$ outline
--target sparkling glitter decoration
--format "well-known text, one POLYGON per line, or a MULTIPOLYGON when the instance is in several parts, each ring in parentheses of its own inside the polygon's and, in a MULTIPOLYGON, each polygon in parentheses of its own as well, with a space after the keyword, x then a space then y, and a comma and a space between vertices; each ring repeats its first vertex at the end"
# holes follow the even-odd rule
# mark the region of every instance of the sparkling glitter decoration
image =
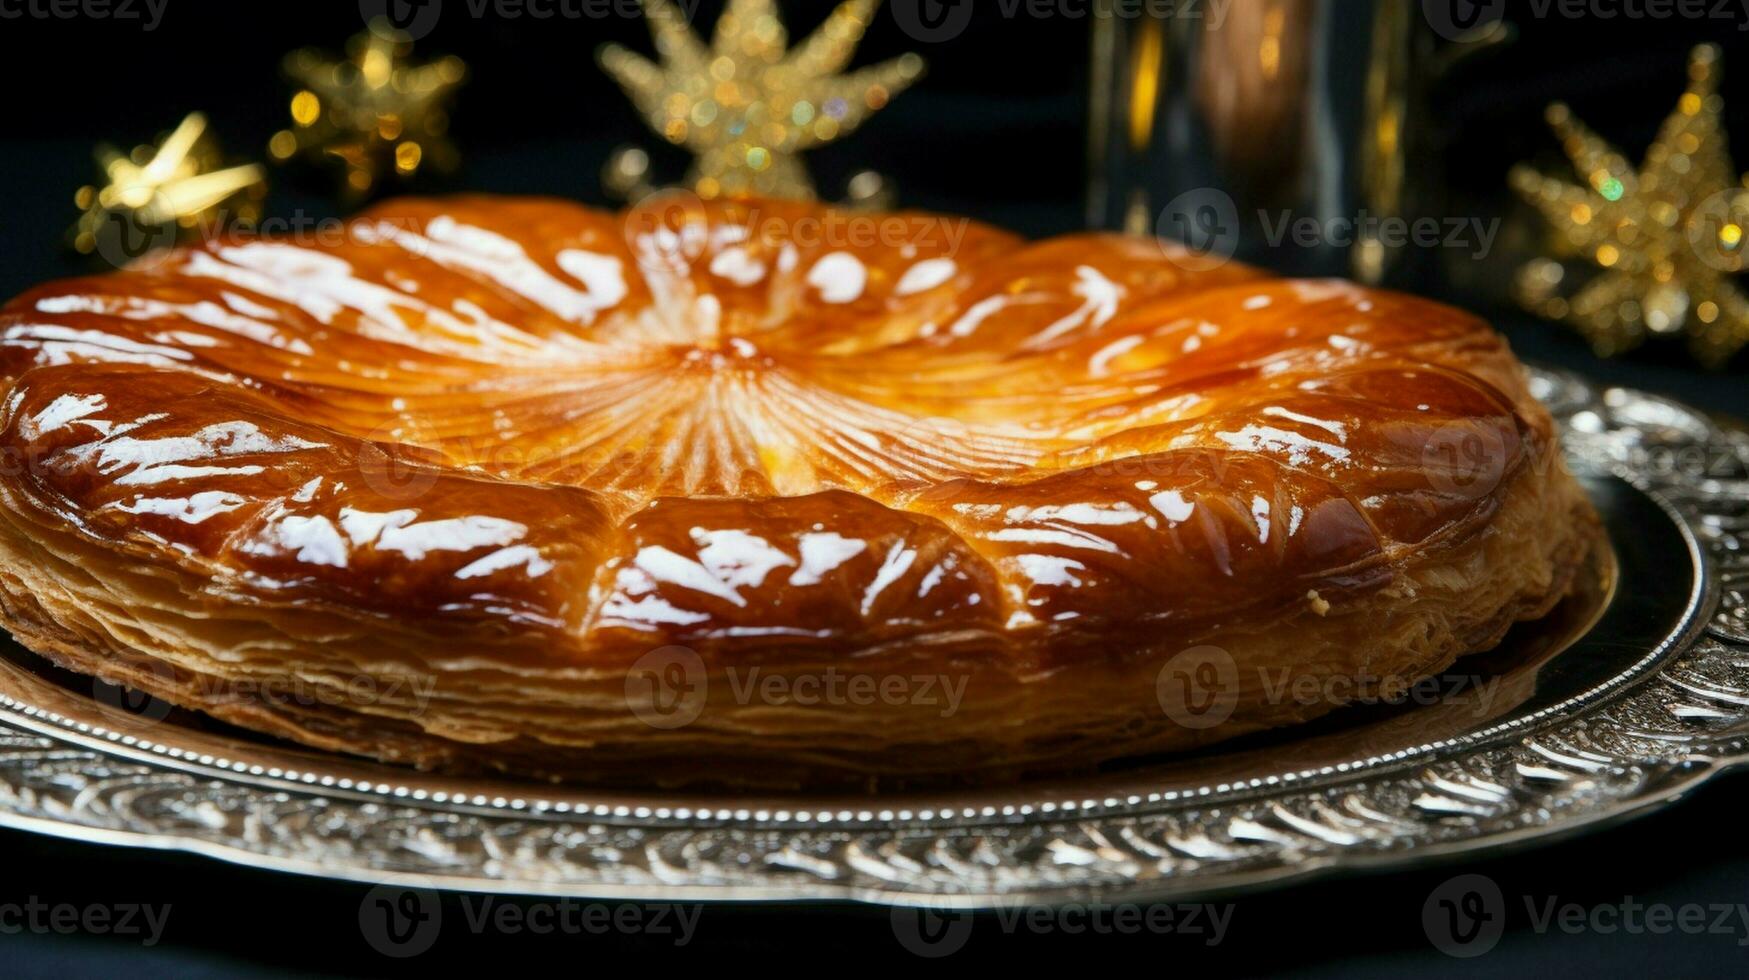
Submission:
POLYGON ((731 0, 708 47, 696 36, 671 0, 641 0, 661 59, 660 65, 618 46, 605 46, 600 55, 601 66, 621 84, 653 128, 671 143, 688 148, 696 157, 687 182, 703 198, 746 194, 812 200, 815 190, 799 154, 847 135, 921 76, 925 63, 915 54, 843 74, 878 5, 878 0, 845 0, 817 31, 792 49, 773 0, 731 0))
POLYGON ((299 87, 290 102, 292 126, 273 135, 268 148, 274 160, 285 161, 300 155, 318 162, 339 162, 344 166, 345 195, 357 199, 374 191, 388 174, 409 179, 424 166, 447 171, 457 163, 457 152, 448 138, 448 103, 467 74, 464 62, 452 56, 421 64, 410 62, 411 40, 383 22, 348 40, 348 57, 336 61, 318 50, 300 50, 287 56, 283 71, 299 87))
POLYGON ((1564 288, 1565 281, 1583 274, 1557 258, 1537 259, 1521 268, 1516 285, 1519 300, 1536 313, 1573 324, 1602 355, 1613 355, 1640 345, 1648 335, 1686 334, 1697 359, 1720 367, 1749 342, 1749 303, 1734 276, 1744 268, 1744 231, 1749 225, 1749 176, 1739 178, 1731 160, 1721 117, 1723 101, 1717 93, 1720 51, 1710 44, 1693 50, 1689 65, 1689 85, 1636 172, 1619 153, 1578 121, 1564 104, 1550 106, 1547 117, 1584 182, 1576 185, 1520 165, 1511 173, 1511 185, 1542 212, 1559 235, 1562 255, 1579 258, 1600 270, 1575 291, 1564 288))
POLYGON ((161 143, 138 146, 129 154, 106 145, 95 151, 106 182, 79 188, 74 201, 83 213, 71 232, 72 246, 82 254, 98 253, 118 264, 138 257, 147 250, 185 239, 202 229, 230 220, 252 225, 259 217, 261 200, 265 193, 264 172, 258 164, 225 166, 218 144, 209 133, 204 115, 191 112, 161 143))

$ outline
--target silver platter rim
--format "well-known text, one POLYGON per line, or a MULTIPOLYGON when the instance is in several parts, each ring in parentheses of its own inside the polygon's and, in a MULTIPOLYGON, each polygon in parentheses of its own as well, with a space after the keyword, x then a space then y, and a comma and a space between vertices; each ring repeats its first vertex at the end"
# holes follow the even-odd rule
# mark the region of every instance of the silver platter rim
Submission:
POLYGON ((784 811, 677 806, 672 798, 598 794, 584 807, 503 796, 503 783, 448 790, 422 777, 362 780, 355 774, 386 769, 307 753, 295 780, 218 764, 235 761, 124 731, 126 717, 60 712, 13 696, 21 690, 0 682, 0 825, 94 842, 182 850, 258 867, 341 879, 431 888, 650 901, 827 899, 958 908, 1029 902, 1144 900, 1226 892, 1339 871, 1408 864, 1521 845, 1575 833, 1668 803, 1718 773, 1749 760, 1749 612, 1743 605, 1749 561, 1749 439, 1669 400, 1626 389, 1597 390, 1571 375, 1534 370, 1535 387, 1563 425, 1570 462, 1581 473, 1612 475, 1650 493, 1693 560, 1687 608, 1669 633, 1630 654, 1630 667, 1573 699, 1404 755, 1309 778, 1268 779, 1215 792, 1052 799, 995 808, 944 806, 890 813, 865 800, 860 810, 784 811), (1682 457, 1707 461, 1702 472, 1669 463, 1682 457))

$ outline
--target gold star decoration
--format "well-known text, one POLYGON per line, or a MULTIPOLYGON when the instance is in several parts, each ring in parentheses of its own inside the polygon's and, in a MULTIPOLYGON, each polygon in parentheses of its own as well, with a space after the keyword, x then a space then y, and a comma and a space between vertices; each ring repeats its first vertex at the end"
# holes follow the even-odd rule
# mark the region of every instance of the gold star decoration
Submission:
POLYGON ((305 49, 286 56, 283 72, 299 87, 290 101, 291 127, 274 134, 268 147, 274 160, 286 161, 300 155, 319 163, 337 161, 344 165, 346 195, 356 199, 371 193, 388 174, 409 179, 427 164, 441 171, 454 168, 459 156, 448 138, 448 103, 466 75, 466 65, 453 55, 418 65, 410 61, 412 41, 383 22, 348 40, 348 57, 336 61, 320 51, 305 49))
POLYGON ((1560 254, 1581 258, 1598 269, 1578 290, 1563 289, 1563 281, 1579 271, 1552 257, 1535 260, 1521 268, 1516 285, 1519 299, 1533 312, 1572 324, 1606 357, 1636 347, 1650 335, 1687 334, 1696 357, 1709 366, 1720 367, 1749 341, 1749 301, 1734 277, 1744 266, 1744 231, 1749 222, 1749 175, 1739 179, 1731 160, 1721 116, 1723 100, 1717 93, 1720 51, 1708 44, 1691 52, 1688 87, 1636 172, 1619 153, 1578 121, 1564 104, 1551 105, 1548 119, 1585 184, 1573 184, 1519 165, 1511 174, 1512 187, 1540 210, 1557 233, 1560 254))
POLYGON ((127 154, 105 144, 97 149, 96 158, 104 173, 104 183, 80 187, 74 201, 83 213, 70 234, 74 249, 83 254, 96 253, 119 265, 157 247, 168 245, 230 220, 253 225, 260 217, 260 203, 265 194, 264 172, 258 164, 226 166, 216 140, 210 135, 206 118, 198 112, 190 114, 157 144, 140 145, 127 154))
POLYGON ((913 53, 870 67, 843 73, 872 20, 879 0, 847 0, 834 10, 819 29, 792 49, 773 0, 730 0, 708 47, 696 36, 671 0, 641 0, 661 61, 659 65, 615 44, 604 47, 599 58, 604 69, 617 80, 658 134, 696 155, 687 181, 702 198, 747 194, 813 200, 815 190, 799 154, 847 135, 921 76, 925 63, 913 53))

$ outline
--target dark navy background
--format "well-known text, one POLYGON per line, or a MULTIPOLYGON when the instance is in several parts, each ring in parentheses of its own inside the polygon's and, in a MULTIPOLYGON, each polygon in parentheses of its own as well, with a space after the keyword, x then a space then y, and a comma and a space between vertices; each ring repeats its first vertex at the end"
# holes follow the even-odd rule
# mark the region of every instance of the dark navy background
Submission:
MULTIPOLYGON (((1749 935, 1536 934, 1524 900, 1586 903, 1749 903, 1749 840, 1741 817, 1749 781, 1731 777, 1675 808, 1613 830, 1484 863, 1302 886, 1239 900, 1226 941, 1207 949, 1198 936, 1006 934, 996 919, 978 920, 963 953, 944 962, 960 969, 999 955, 1040 971, 1348 975, 1502 973, 1702 975, 1749 964, 1749 935), (1476 961, 1447 958, 1428 941, 1421 909, 1437 885, 1459 872, 1479 871, 1499 883, 1509 914, 1500 946, 1476 961)), ((205 109, 229 150, 260 158, 268 136, 284 123, 286 89, 276 73, 280 54, 299 45, 337 46, 362 25, 357 0, 210 2, 169 0, 155 31, 136 21, 13 17, 33 0, 0 0, 0 294, 88 268, 61 248, 76 186, 95 176, 89 150, 99 139, 134 144, 172 126, 188 109, 205 109)), ((200 975, 457 970, 605 972, 667 965, 672 949, 661 937, 498 935, 447 929, 426 955, 401 962, 378 956, 361 936, 358 910, 368 888, 284 876, 187 857, 113 849, 0 831, 0 908, 34 898, 53 904, 170 903, 165 942, 147 950, 118 936, 0 934, 0 976, 200 975)), ((1083 224, 1088 21, 1002 15, 1003 3, 981 0, 967 30, 949 43, 918 44, 883 13, 859 64, 917 49, 932 61, 932 74, 846 142, 811 156, 823 189, 834 194, 852 171, 869 165, 896 179, 905 205, 957 211, 1041 236, 1083 224)), ((1749 14, 1735 4, 1706 6, 1732 16, 1699 20, 1536 16, 1529 0, 1511 6, 1520 41, 1457 77, 1435 106, 1461 137, 1445 163, 1456 199, 1483 216, 1508 207, 1503 175, 1513 161, 1559 158, 1541 120, 1542 105, 1559 97, 1636 160, 1679 95, 1688 47, 1704 39, 1726 45, 1726 92, 1740 164, 1749 163, 1749 14)), ((469 16, 467 0, 451 0, 420 51, 463 55, 474 70, 453 117, 465 170, 419 189, 553 194, 606 204, 597 177, 612 148, 630 139, 655 146, 624 100, 593 66, 594 47, 611 39, 649 49, 644 26, 634 20, 469 16)), ((705 968, 826 972, 857 964, 923 965, 897 942, 887 912, 808 905, 754 910, 707 907, 687 953, 705 968)), ((1494 317, 1524 355, 1612 383, 1649 387, 1721 413, 1749 417, 1749 357, 1728 373, 1701 372, 1673 345, 1603 362, 1567 332, 1434 282, 1429 290, 1494 317)), ((342 214, 318 180, 276 173, 268 214, 319 217, 342 214)), ((823 1, 784 3, 797 37, 824 15, 823 1)), ((666 149, 656 155, 664 175, 678 177, 685 159, 666 149)), ((464 911, 453 897, 444 903, 445 920, 459 922, 464 911)), ((708 21, 721 2, 698 0, 708 21)))

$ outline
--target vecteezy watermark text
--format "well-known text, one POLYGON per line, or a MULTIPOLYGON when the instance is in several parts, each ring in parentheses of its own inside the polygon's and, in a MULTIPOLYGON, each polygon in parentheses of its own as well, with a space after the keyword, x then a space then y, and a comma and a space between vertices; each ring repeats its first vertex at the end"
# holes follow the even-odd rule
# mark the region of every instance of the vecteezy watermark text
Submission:
POLYGON ((460 906, 460 917, 445 909, 446 901, 434 888, 386 883, 370 890, 359 903, 359 931, 369 946, 384 956, 400 959, 418 957, 433 949, 447 928, 473 934, 593 936, 614 935, 639 935, 678 947, 688 945, 697 934, 702 904, 580 902, 569 898, 550 901, 515 901, 489 896, 458 896, 451 900, 460 906))
MULTIPOLYGON (((1242 691, 1268 705, 1331 706, 1360 705, 1461 706, 1481 717, 1489 712, 1498 699, 1501 677, 1478 674, 1390 675, 1362 671, 1317 673, 1289 668, 1272 669, 1262 664, 1243 669, 1228 650, 1210 644, 1183 650, 1164 663, 1156 678, 1156 695, 1161 708, 1178 726, 1199 731, 1225 723, 1235 712, 1242 691)), ((1308 596, 1312 609, 1325 608, 1315 592, 1308 596)))
POLYGON ((50 903, 31 895, 24 902, 0 902, 0 935, 37 934, 71 935, 78 934, 137 937, 142 946, 154 946, 161 940, 172 906, 141 903, 92 904, 50 903))
POLYGON ((668 188, 650 194, 625 213, 624 239, 635 254, 646 255, 653 248, 672 258, 690 261, 699 259, 707 250, 752 245, 771 250, 863 250, 877 248, 899 251, 918 250, 940 257, 957 255, 972 226, 971 219, 922 214, 872 214, 843 211, 813 212, 788 208, 766 208, 751 202, 731 219, 714 223, 700 197, 684 189, 668 188))
POLYGON ((1372 241, 1393 249, 1409 247, 1467 249, 1471 258, 1481 260, 1489 254, 1500 227, 1501 219, 1459 216, 1410 218, 1369 214, 1364 210, 1353 216, 1322 218, 1300 216, 1284 211, 1273 214, 1261 209, 1257 214, 1266 240, 1273 249, 1287 242, 1303 248, 1326 246, 1346 248, 1363 241, 1372 241))
MULTIPOLYGON (((1224 25, 1234 0, 996 0, 976 6, 985 15, 1011 20, 1017 19, 1078 21, 1091 19, 1108 20, 1176 19, 1200 23, 1215 31, 1224 25)), ((906 35, 921 43, 941 43, 959 37, 972 22, 975 0, 892 0, 894 19, 906 35)))
POLYGON ((1142 905, 1136 904, 1073 903, 1044 906, 1004 902, 988 915, 957 909, 942 909, 925 906, 895 907, 890 914, 891 928, 900 946, 921 958, 940 959, 963 951, 976 934, 995 932, 1008 937, 1019 933, 1081 935, 1171 935, 1189 938, 1211 948, 1225 941, 1235 908, 1232 904, 1187 903, 1142 905))
POLYGON ((662 937, 678 947, 687 945, 695 937, 703 905, 585 903, 566 899, 549 902, 522 903, 500 900, 490 896, 475 897, 464 895, 459 898, 465 927, 472 933, 588 935, 633 934, 662 937))
POLYGON ((1473 260, 1485 259, 1491 252, 1501 226, 1501 219, 1476 216, 1419 216, 1377 215, 1363 209, 1353 214, 1309 215, 1286 209, 1256 209, 1253 220, 1243 221, 1233 196, 1216 187, 1198 187, 1177 195, 1160 210, 1153 228, 1172 262, 1195 272, 1219 267, 1234 257, 1251 236, 1260 234, 1264 245, 1273 250, 1288 246, 1306 250, 1324 248, 1347 249, 1362 245, 1377 245, 1389 249, 1447 249, 1464 251, 1473 260))
POLYGON ((133 24, 137 23, 142 31, 151 32, 160 25, 169 0, 0 0, 0 21, 19 20, 94 20, 133 24))
MULTIPOLYGON (((283 708, 311 709, 333 707, 356 710, 389 705, 414 715, 423 715, 436 695, 437 684, 434 678, 418 676, 378 677, 359 675, 319 680, 302 676, 245 678, 220 678, 197 674, 179 679, 168 666, 156 663, 143 669, 153 675, 159 689, 179 689, 185 697, 206 701, 219 700, 244 701, 283 708)), ((100 709, 129 716, 138 721, 156 722, 167 718, 175 708, 171 703, 131 687, 118 687, 94 678, 92 682, 94 700, 100 709)))
POLYGON ((1522 907, 1521 924, 1536 934, 1661 935, 1720 936, 1738 948, 1749 947, 1749 904, 1721 902, 1662 903, 1641 901, 1630 895, 1615 900, 1587 902, 1564 900, 1556 894, 1527 894, 1509 902, 1496 881, 1485 875, 1471 873, 1450 878, 1432 890, 1422 907, 1423 928, 1432 945, 1453 957, 1470 958, 1486 954, 1497 945, 1508 924, 1522 907))
MULTIPOLYGON (((644 17, 644 7, 640 0, 460 0, 451 0, 447 10, 454 15, 479 20, 490 18, 503 21, 531 20, 537 22, 599 20, 636 20, 644 17)), ((447 11, 443 0, 359 0, 359 13, 373 31, 388 29, 416 40, 428 36, 447 11)), ((689 23, 695 19, 699 0, 668 0, 689 23)))
MULTIPOLYGON (((1637 22, 1674 20, 1734 22, 1738 31, 1749 30, 1749 0, 1525 0, 1510 6, 1511 13, 1519 20, 1582 19, 1637 22)), ((1498 28, 1506 18, 1509 6, 1506 0, 1421 0, 1424 18, 1437 35, 1453 40, 1484 35, 1498 28)))
MULTIPOLYGON (((886 674, 846 671, 831 666, 817 671, 790 672, 768 671, 761 667, 746 668, 728 667, 723 674, 729 699, 738 706, 754 705, 809 708, 891 706, 926 710, 944 718, 956 714, 962 702, 970 677, 945 674, 886 674)), ((639 718, 656 729, 675 729, 696 721, 712 698, 713 685, 701 655, 687 647, 673 645, 655 649, 639 658, 627 672, 625 692, 628 706, 639 718)), ((724 691, 722 685, 714 685, 719 698, 724 691)))
POLYGON ((754 704, 808 706, 871 706, 877 703, 935 707, 943 718, 958 711, 969 677, 925 674, 914 675, 851 673, 829 667, 820 672, 795 675, 763 672, 761 668, 755 667, 744 671, 732 668, 726 672, 733 697, 737 704, 754 704))

